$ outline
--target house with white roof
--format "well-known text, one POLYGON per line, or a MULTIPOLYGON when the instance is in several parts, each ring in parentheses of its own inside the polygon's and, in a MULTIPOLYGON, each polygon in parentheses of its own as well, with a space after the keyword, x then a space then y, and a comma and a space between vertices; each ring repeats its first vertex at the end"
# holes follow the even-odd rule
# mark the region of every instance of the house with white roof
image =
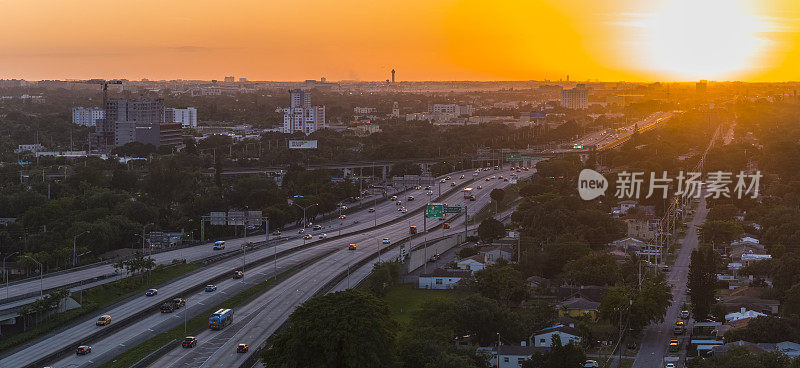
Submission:
POLYGON ((531 338, 534 347, 546 347, 548 348, 552 346, 552 340, 554 335, 561 340, 561 344, 564 345, 574 342, 579 344, 582 340, 576 328, 571 327, 560 324, 534 332, 531 338))
POLYGON ((486 263, 484 259, 484 255, 480 254, 478 254, 465 258, 457 262, 458 269, 473 271, 471 272, 482 270, 486 268, 486 263))
POLYGON ((418 287, 422 289, 451 289, 464 278, 471 276, 472 271, 468 270, 436 269, 429 273, 424 273, 419 276, 418 283, 418 287))
POLYGON ((739 312, 735 312, 726 314, 725 317, 726 322, 730 322, 739 320, 747 318, 753 318, 761 316, 766 316, 766 314, 759 312, 751 310, 747 310, 746 308, 742 307, 739 312))

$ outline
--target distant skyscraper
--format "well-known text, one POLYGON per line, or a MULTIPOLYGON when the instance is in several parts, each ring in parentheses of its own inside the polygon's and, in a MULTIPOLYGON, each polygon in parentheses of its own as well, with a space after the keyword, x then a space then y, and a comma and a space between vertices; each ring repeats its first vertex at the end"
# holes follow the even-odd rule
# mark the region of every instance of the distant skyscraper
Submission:
POLYGON ((311 106, 310 93, 298 89, 290 90, 290 108, 280 108, 276 111, 283 113, 283 123, 282 132, 288 134, 296 132, 302 132, 307 135, 323 127, 325 123, 325 110, 324 106, 311 106))
POLYGON ((392 69, 391 74, 392 75, 391 78, 391 82, 394 83, 395 83, 395 71, 396 70, 392 69))
POLYGON ((584 88, 576 88, 570 89, 565 89, 561 91, 561 106, 572 109, 584 109, 588 108, 588 90, 584 88))
POLYGON ((115 99, 108 99, 105 104, 105 116, 97 125, 92 140, 94 148, 104 151, 108 151, 115 146, 120 146, 128 143, 135 142, 157 146, 166 145, 178 146, 182 144, 181 123, 165 122, 165 111, 163 99, 137 99, 133 100, 115 99))
POLYGON ((81 125, 86 126, 96 126, 97 122, 103 119, 104 115, 104 111, 102 108, 94 107, 84 108, 86 107, 73 107, 72 112, 72 120, 73 124, 81 125))

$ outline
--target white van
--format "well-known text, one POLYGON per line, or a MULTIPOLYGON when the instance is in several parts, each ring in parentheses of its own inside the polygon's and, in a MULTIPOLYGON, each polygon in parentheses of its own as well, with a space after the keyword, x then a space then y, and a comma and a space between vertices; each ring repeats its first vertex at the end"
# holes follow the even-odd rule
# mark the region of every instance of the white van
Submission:
POLYGON ((225 242, 223 241, 216 241, 213 246, 213 250, 221 250, 225 249, 225 242))

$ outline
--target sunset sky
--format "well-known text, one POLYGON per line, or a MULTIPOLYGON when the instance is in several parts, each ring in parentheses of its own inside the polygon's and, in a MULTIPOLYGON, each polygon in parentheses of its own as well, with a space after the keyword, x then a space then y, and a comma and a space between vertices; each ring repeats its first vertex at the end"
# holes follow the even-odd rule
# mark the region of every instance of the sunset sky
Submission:
POLYGON ((398 80, 497 80, 560 79, 569 74, 572 80, 728 80, 771 81, 800 80, 800 0, 544 0, 496 1, 474 0, 308 0, 304 1, 240 0, 0 0, 0 78, 49 79, 84 78, 221 79, 228 74, 253 80, 353 79, 358 80, 381 80, 389 78, 389 70, 396 68, 398 80))

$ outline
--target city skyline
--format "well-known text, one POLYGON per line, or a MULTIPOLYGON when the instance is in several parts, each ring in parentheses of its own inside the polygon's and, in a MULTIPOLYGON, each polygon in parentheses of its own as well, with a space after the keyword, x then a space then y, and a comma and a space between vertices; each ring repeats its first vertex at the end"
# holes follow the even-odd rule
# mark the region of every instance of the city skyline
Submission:
POLYGON ((800 72, 793 67, 800 59, 800 4, 787 0, 757 2, 752 0, 644 1, 618 0, 587 4, 578 0, 488 3, 470 0, 428 2, 413 0, 401 4, 356 0, 334 3, 315 1, 301 5, 273 1, 195 2, 180 0, 164 4, 155 1, 109 3, 92 0, 71 2, 7 0, 0 2, 0 77, 34 80, 103 78, 152 79, 221 79, 229 74, 255 80, 283 81, 313 79, 383 81, 391 78, 391 69, 397 69, 397 81, 458 80, 558 80, 570 75, 572 80, 687 81, 702 79, 714 80, 773 81, 800 80, 800 72))

